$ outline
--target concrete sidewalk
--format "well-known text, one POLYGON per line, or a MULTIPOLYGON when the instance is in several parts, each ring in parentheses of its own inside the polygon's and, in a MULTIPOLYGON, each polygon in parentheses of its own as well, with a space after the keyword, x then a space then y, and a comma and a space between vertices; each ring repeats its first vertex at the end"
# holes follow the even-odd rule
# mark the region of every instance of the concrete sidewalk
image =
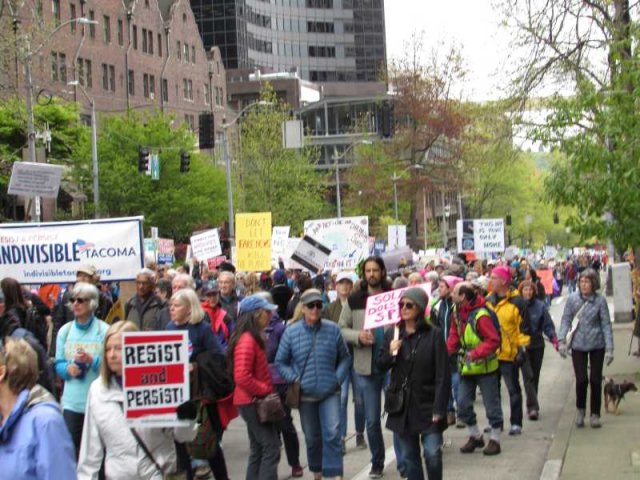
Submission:
MULTIPOLYGON (((573 385, 566 400, 541 478, 545 480, 562 479, 604 479, 609 480, 640 479, 640 394, 635 392, 628 393, 620 405, 620 416, 604 412, 604 396, 602 404, 602 429, 591 429, 588 423, 589 405, 587 400, 587 416, 585 428, 577 429, 574 424, 576 410, 575 405, 575 388, 573 385)), ((609 366, 604 368, 604 376, 613 378, 618 382, 624 379, 633 380, 640 389, 640 357, 628 356, 632 324, 614 325, 615 361, 609 366)), ((568 368, 571 368, 570 360, 566 360, 568 368)), ((638 347, 634 339, 633 350, 638 347)))

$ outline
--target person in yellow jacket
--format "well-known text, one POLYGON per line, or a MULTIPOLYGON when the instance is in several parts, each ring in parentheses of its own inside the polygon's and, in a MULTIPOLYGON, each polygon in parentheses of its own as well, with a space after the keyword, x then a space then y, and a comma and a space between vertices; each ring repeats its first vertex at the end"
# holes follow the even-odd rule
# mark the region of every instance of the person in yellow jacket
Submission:
POLYGON ((518 435, 522 433, 523 415, 523 409, 522 392, 519 379, 519 368, 526 360, 526 354, 525 347, 529 345, 530 341, 526 324, 525 305, 524 301, 517 291, 511 288, 511 273, 509 267, 501 266, 493 269, 490 278, 492 290, 492 294, 487 297, 487 306, 495 312, 500 324, 501 336, 501 346, 497 353, 500 366, 500 374, 508 390, 510 401, 510 426, 509 435, 518 435))

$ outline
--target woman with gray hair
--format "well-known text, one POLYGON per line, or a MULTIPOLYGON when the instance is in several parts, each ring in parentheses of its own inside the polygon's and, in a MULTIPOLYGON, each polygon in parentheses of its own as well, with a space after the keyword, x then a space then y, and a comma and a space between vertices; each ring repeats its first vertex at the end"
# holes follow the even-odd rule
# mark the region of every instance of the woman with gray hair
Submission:
POLYGON ((61 400, 64 419, 72 438, 76 451, 76 458, 80 447, 88 391, 92 382, 98 377, 102 358, 102 347, 108 326, 105 322, 95 317, 94 313, 99 304, 99 292, 93 284, 78 282, 72 289, 70 299, 71 308, 74 316, 74 320, 66 324, 59 330, 56 341, 55 371, 66 382, 61 400))

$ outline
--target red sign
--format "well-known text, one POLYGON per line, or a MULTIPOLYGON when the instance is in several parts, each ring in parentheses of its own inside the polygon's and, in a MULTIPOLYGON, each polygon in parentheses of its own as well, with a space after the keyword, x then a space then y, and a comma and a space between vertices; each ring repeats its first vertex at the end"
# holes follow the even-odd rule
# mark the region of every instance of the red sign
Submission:
POLYGON ((174 332, 128 332, 123 334, 123 384, 125 417, 131 426, 172 427, 186 424, 176 418, 176 407, 189 400, 188 335, 186 331, 176 331, 174 332))
POLYGON ((207 260, 207 265, 209 270, 211 271, 217 269, 218 266, 227 260, 226 256, 216 256, 218 257, 211 258, 207 260))

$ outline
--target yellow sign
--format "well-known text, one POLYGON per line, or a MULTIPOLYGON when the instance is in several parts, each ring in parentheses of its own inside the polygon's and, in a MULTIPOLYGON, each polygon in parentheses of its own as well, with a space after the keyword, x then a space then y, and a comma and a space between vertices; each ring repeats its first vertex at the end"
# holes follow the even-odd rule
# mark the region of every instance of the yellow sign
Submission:
POLYGON ((236 262, 237 269, 241 271, 270 271, 272 267, 271 262, 271 247, 272 225, 271 212, 265 212, 261 213, 248 213, 236 214, 236 249, 237 253, 236 262))

